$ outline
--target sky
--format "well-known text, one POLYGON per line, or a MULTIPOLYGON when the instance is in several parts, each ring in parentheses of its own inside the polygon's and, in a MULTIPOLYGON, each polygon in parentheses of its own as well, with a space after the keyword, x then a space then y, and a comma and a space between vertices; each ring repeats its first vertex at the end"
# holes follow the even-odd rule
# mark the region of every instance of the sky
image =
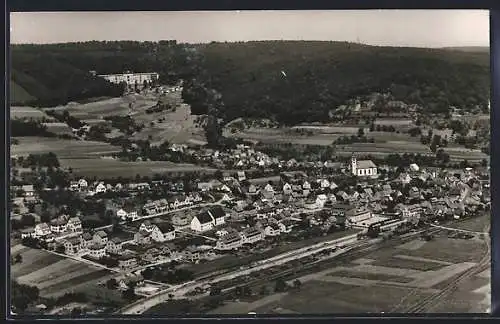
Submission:
POLYGON ((290 40, 346 41, 383 46, 439 47, 458 46, 489 46, 489 12, 484 10, 332 10, 330 11, 233 11, 165 12, 35 12, 11 13, 10 17, 11 43, 56 43, 98 40, 128 40, 143 41, 176 40, 181 43, 202 43, 214 41, 290 40))

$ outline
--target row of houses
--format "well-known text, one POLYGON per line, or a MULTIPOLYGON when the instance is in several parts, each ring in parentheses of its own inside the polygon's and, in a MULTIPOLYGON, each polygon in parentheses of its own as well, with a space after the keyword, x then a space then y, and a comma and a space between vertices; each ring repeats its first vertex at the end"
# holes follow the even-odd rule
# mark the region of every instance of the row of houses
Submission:
POLYGON ((25 229, 21 231, 21 238, 27 238, 29 237, 34 238, 46 238, 53 235, 59 235, 66 232, 73 233, 82 231, 82 225, 81 220, 77 217, 71 217, 71 218, 67 215, 62 215, 57 218, 53 220, 49 223, 42 223, 36 224, 34 228, 25 229))

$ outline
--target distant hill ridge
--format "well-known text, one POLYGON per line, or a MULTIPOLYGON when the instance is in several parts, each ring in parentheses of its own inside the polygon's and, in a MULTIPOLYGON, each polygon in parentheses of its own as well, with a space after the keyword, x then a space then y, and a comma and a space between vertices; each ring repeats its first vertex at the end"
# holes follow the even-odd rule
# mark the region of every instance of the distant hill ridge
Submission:
POLYGON ((446 113, 451 105, 466 108, 486 106, 489 98, 489 52, 484 50, 459 48, 434 49, 399 47, 383 47, 341 42, 299 41, 269 41, 193 44, 178 44, 174 41, 148 42, 119 41, 115 42, 95 42, 49 45, 12 45, 12 76, 16 89, 11 91, 11 103, 51 106, 93 97, 119 95, 121 89, 87 73, 93 69, 100 73, 114 73, 126 71, 158 71, 162 82, 175 82, 181 79, 186 80, 183 95, 195 113, 204 114, 211 109, 227 120, 243 117, 269 118, 285 123, 293 123, 324 120, 330 111, 350 99, 377 91, 385 91, 397 88, 396 99, 411 103, 419 103, 430 113, 446 113), (208 99, 217 95, 217 100, 208 99))

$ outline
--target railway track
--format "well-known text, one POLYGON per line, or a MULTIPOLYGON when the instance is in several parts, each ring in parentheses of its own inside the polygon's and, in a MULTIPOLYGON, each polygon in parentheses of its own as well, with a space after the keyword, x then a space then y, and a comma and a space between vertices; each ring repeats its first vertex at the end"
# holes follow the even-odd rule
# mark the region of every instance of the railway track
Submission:
POLYGON ((457 289, 460 283, 485 270, 491 267, 490 263, 491 261, 491 256, 489 236, 485 236, 484 240, 486 247, 484 251, 481 260, 474 267, 469 269, 461 274, 443 288, 438 292, 419 302, 409 307, 405 311, 405 313, 418 313, 431 312, 433 308, 437 305, 438 301, 450 295, 453 291, 457 289))
MULTIPOLYGON (((326 260, 319 260, 303 265, 301 269, 291 268, 272 274, 263 278, 257 278, 252 280, 246 281, 242 284, 234 283, 231 287, 223 289, 222 296, 229 296, 235 287, 247 287, 259 285, 281 278, 293 277, 292 279, 311 273, 311 269, 315 272, 325 270, 341 263, 349 262, 365 255, 369 252, 402 244, 407 242, 413 240, 421 234, 421 232, 417 232, 405 237, 400 237, 378 244, 374 244, 367 242, 351 248, 351 249, 340 255, 326 260)), ((427 232, 430 234, 434 234, 443 231, 440 229, 434 229, 427 232)))

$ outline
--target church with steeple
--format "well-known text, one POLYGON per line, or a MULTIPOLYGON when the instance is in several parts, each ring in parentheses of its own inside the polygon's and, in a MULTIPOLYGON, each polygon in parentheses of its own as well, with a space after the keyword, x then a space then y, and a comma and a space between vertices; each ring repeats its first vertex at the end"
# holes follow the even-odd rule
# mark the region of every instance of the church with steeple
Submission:
POLYGON ((354 153, 351 158, 351 171, 354 176, 361 177, 376 177, 378 174, 377 170, 377 166, 370 160, 357 160, 356 156, 354 153))

